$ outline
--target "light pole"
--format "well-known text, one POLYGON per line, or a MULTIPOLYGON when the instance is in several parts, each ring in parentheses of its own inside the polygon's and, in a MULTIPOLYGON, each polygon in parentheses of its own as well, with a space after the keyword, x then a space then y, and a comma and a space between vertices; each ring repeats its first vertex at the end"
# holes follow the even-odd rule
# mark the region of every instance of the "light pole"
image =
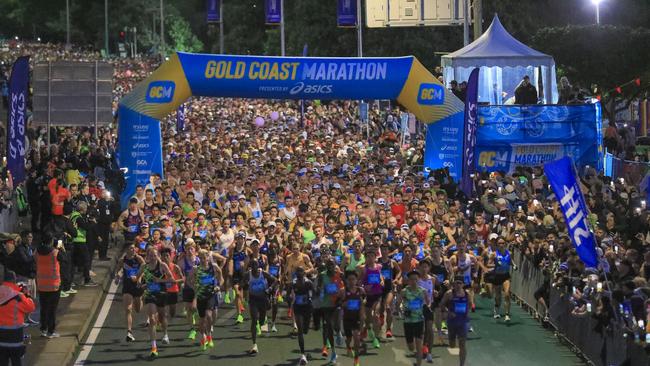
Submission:
POLYGON ((223 0, 219 2, 219 14, 220 18, 219 29, 219 46, 220 54, 224 54, 224 28, 223 7, 223 0))
POLYGON ((104 44, 106 56, 108 57, 110 53, 109 50, 109 43, 108 22, 108 0, 104 0, 104 8, 105 6, 104 13, 105 18, 104 27, 104 44))
POLYGON ((66 0, 66 48, 70 49, 71 44, 70 46, 70 0, 66 0))
POLYGON ((165 55, 165 47, 164 26, 164 0, 160 0, 160 52, 162 60, 163 61, 164 61, 165 55))
POLYGON ((600 4, 602 1, 603 0, 592 0, 592 2, 595 6, 596 10, 596 24, 599 25, 600 23, 600 14, 599 10, 600 4))
POLYGON ((280 17, 281 15, 280 23, 280 27, 281 47, 281 56, 285 56, 285 39, 284 18, 284 0, 280 0, 280 17))

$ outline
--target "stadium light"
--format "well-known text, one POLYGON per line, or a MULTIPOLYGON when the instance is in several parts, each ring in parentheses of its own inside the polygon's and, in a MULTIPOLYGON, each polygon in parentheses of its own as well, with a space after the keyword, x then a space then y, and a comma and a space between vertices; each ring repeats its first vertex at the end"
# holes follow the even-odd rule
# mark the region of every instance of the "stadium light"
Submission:
POLYGON ((600 25, 600 16, 599 12, 600 4, 603 0, 591 0, 594 5, 595 5, 596 9, 596 24, 600 25))

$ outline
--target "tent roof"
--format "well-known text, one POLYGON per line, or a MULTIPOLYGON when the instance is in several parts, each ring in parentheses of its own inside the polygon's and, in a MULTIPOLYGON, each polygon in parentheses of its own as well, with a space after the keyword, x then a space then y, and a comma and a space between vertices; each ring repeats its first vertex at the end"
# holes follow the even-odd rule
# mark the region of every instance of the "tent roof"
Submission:
POLYGON ((535 50, 527 46, 516 39, 508 33, 499 20, 496 14, 491 25, 480 37, 470 44, 452 53, 442 57, 442 66, 461 67, 479 67, 483 66, 490 67, 494 66, 509 67, 545 66, 550 67, 555 64, 552 57, 535 50))

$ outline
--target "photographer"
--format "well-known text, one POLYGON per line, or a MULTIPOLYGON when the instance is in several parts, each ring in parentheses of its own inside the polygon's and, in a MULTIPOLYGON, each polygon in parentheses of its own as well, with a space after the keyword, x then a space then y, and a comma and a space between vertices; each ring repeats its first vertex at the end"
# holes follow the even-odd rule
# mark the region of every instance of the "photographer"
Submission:
POLYGON ((61 290, 60 297, 66 298, 71 294, 75 294, 77 291, 71 287, 73 276, 72 255, 73 253, 72 238, 76 236, 77 232, 74 225, 70 219, 70 215, 72 212, 71 207, 66 207, 62 215, 54 216, 50 224, 45 228, 44 232, 58 243, 59 239, 63 243, 65 250, 62 255, 60 260, 61 286, 61 290))
POLYGON ((40 307, 41 335, 50 339, 60 337, 55 331, 56 321, 56 313, 58 306, 61 293, 61 267, 60 263, 65 260, 66 251, 62 240, 56 240, 56 248, 52 245, 55 239, 47 236, 44 241, 37 248, 36 264, 37 286, 39 295, 40 307))
POLYGON ((5 281, 0 286, 0 365, 9 365, 10 360, 13 366, 21 366, 23 357, 25 353, 23 323, 26 315, 36 310, 35 303, 29 295, 26 287, 16 284, 16 274, 5 268, 3 276, 5 281))
POLYGON ((90 279, 89 256, 89 249, 87 241, 87 234, 96 222, 96 220, 88 215, 88 205, 84 202, 78 202, 76 209, 72 214, 70 218, 76 229, 76 236, 72 239, 73 245, 73 259, 74 267, 79 267, 82 271, 84 279, 83 286, 92 287, 98 285, 90 279))

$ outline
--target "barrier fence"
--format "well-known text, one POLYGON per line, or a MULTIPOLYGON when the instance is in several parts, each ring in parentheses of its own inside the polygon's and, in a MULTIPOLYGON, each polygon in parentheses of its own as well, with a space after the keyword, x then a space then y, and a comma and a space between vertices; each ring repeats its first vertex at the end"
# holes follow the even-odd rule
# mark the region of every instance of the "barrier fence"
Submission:
POLYGON ((650 169, 650 164, 645 162, 639 162, 620 159, 607 152, 605 155, 605 161, 604 165, 605 175, 613 179, 617 180, 623 177, 628 183, 638 187, 641 182, 650 169))
MULTIPOLYGON (((601 334, 595 331, 599 321, 590 315, 582 317, 572 315, 573 305, 569 300, 569 295, 562 293, 559 289, 551 287, 550 291, 549 312, 550 324, 556 329, 559 334, 579 350, 586 359, 597 366, 623 365, 650 365, 650 360, 644 347, 632 339, 627 338, 620 322, 611 325, 601 334)), ((542 270, 536 267, 534 263, 520 251, 515 250, 513 254, 516 263, 520 266, 518 270, 511 273, 511 292, 531 309, 535 312, 537 301, 535 295, 536 291, 541 288, 546 279, 542 270)))

